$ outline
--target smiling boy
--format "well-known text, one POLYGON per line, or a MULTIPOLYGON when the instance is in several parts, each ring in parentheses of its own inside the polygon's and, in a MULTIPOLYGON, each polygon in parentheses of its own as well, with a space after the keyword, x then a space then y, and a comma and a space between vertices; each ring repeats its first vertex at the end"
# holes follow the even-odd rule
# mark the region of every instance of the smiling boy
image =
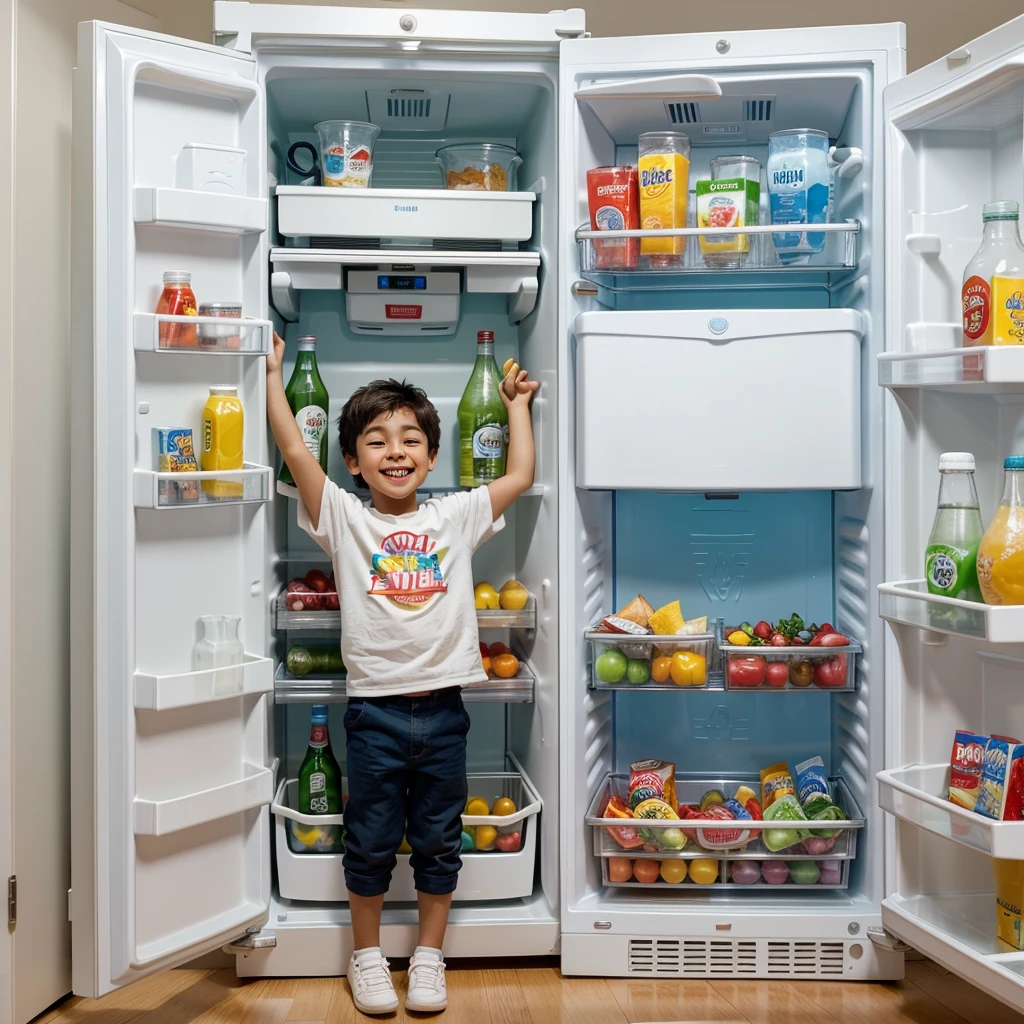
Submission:
POLYGON ((470 722, 461 698, 461 686, 486 680, 479 654, 471 559, 474 551, 504 525, 503 513, 533 482, 535 459, 530 403, 540 384, 514 369, 499 388, 508 413, 509 443, 505 475, 483 487, 418 504, 416 493, 437 461, 441 430, 436 410, 422 390, 394 380, 378 380, 355 391, 342 410, 339 427, 341 449, 348 471, 370 492, 370 505, 331 482, 307 449, 285 397, 281 372, 285 344, 275 333, 273 353, 267 357, 267 408, 272 431, 301 496, 297 521, 331 557, 338 585, 348 700, 346 715, 348 799, 345 810, 346 849, 343 861, 353 928, 353 953, 347 970, 356 1007, 364 1013, 390 1013, 399 1005, 380 945, 380 915, 403 834, 409 842, 419 908, 419 940, 408 973, 407 1009, 438 1012, 447 1006, 442 944, 461 860, 461 815, 467 798, 466 739, 470 722))

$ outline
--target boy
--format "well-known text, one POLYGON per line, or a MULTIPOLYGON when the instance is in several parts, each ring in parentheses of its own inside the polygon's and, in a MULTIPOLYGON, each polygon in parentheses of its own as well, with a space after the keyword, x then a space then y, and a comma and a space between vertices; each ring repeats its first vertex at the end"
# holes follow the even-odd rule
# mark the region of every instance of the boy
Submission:
POLYGON ((419 940, 408 970, 407 1010, 438 1012, 447 1006, 442 944, 461 860, 461 815, 467 798, 466 741, 470 721, 461 698, 461 686, 486 679, 479 653, 471 560, 474 550, 504 525, 503 513, 533 482, 535 459, 530 403, 539 384, 514 366, 499 388, 508 412, 509 438, 506 475, 484 487, 417 504, 416 493, 436 463, 440 441, 438 413, 422 390, 396 381, 376 381, 354 392, 342 410, 339 432, 343 458, 358 485, 369 487, 370 506, 330 481, 306 447, 286 399, 281 374, 285 343, 275 333, 273 353, 267 357, 267 408, 272 431, 301 495, 297 521, 331 557, 338 585, 349 701, 345 717, 349 798, 345 810, 346 850, 343 861, 352 921, 354 951, 347 970, 355 1005, 363 1013, 389 1013, 398 1007, 387 960, 381 955, 379 932, 382 908, 403 833, 409 842, 419 906, 419 940))

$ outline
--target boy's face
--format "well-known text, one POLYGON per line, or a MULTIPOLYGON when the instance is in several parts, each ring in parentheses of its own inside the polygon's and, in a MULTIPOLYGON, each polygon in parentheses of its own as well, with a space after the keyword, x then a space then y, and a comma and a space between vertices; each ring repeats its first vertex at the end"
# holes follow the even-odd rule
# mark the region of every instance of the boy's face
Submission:
POLYGON ((400 409, 391 414, 382 414, 375 418, 357 438, 355 457, 345 455, 346 466, 353 475, 362 474, 372 494, 379 494, 392 501, 408 498, 420 488, 436 462, 437 451, 429 451, 426 437, 410 409, 400 409))

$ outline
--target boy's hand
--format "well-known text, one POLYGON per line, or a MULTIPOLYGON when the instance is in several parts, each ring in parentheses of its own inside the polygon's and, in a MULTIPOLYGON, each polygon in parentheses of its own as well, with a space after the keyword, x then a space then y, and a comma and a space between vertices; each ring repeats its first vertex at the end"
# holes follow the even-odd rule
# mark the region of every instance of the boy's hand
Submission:
POLYGON ((275 331, 273 335, 273 342, 272 351, 266 356, 266 371, 268 376, 274 373, 280 373, 282 368, 285 348, 285 342, 275 331))
POLYGON ((507 359, 503 367, 504 378, 499 391, 503 402, 508 409, 516 405, 524 404, 528 407, 533 396, 540 386, 540 382, 528 379, 528 372, 518 366, 513 359, 507 359))

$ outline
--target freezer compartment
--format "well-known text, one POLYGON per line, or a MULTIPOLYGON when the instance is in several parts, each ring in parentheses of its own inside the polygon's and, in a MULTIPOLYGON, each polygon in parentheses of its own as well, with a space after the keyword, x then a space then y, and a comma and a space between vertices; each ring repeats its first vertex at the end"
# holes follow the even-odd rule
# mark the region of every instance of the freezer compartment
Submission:
POLYGON ((629 818, 607 814, 609 803, 614 800, 619 807, 629 806, 629 773, 609 773, 587 812, 585 824, 592 829, 605 831, 620 848, 622 856, 630 856, 630 850, 642 850, 653 854, 687 856, 687 851, 700 850, 719 854, 746 851, 752 844, 781 859, 791 847, 798 854, 822 854, 830 852, 841 837, 864 827, 865 819, 845 782, 837 776, 829 779, 835 805, 847 814, 843 819, 809 821, 788 819, 777 821, 750 820, 727 816, 721 808, 743 786, 760 797, 760 779, 754 776, 728 778, 677 774, 675 782, 680 811, 680 818, 629 818), (684 817, 684 804, 695 810, 705 807, 701 817, 684 817))
POLYGON ((697 311, 585 312, 575 318, 577 485, 583 488, 723 492, 858 488, 861 483, 861 315, 852 310, 710 310, 697 311), (795 447, 806 448, 807 454, 780 460, 772 455, 795 447))
MULTIPOLYGON (((469 774, 470 799, 478 795, 491 807, 499 797, 511 798, 518 810, 506 816, 463 816, 464 834, 474 837, 487 828, 486 850, 466 849, 464 854, 455 901, 520 899, 529 896, 533 890, 541 797, 517 762, 510 754, 508 758, 513 771, 469 774), (496 848, 499 842, 515 844, 509 837, 519 834, 518 848, 505 851, 496 848)), ((279 891, 282 898, 316 902, 347 902, 343 870, 343 815, 304 815, 296 810, 298 780, 281 780, 272 806, 279 891)), ((415 902, 416 898, 410 855, 400 853, 385 902, 415 902)), ((347 783, 343 782, 343 790, 347 795, 347 783)))
POLYGON ((857 657, 862 653, 862 646, 855 641, 846 646, 829 648, 804 646, 783 647, 765 646, 737 646, 722 642, 720 648, 723 660, 724 685, 727 690, 748 690, 753 689, 787 691, 826 690, 833 692, 853 692, 856 688, 857 657), (770 667, 774 665, 785 665, 786 672, 770 667))
POLYGON ((926 579, 915 579, 879 585, 879 615, 892 623, 908 625, 933 632, 971 637, 994 643, 1024 643, 1024 606, 1018 605, 993 606, 929 593, 926 579))
POLYGON ((500 248, 502 242, 523 243, 531 238, 533 227, 533 205, 537 198, 534 192, 496 192, 435 189, 400 189, 384 188, 358 189, 278 185, 276 190, 279 233, 287 237, 376 239, 379 243, 407 239, 422 245, 433 245, 438 240, 493 242, 493 248, 500 248))
POLYGON ((917 765, 880 772, 877 777, 879 785, 879 803, 883 810, 922 829, 996 858, 1024 861, 1024 822, 997 821, 954 804, 948 800, 950 765, 946 764, 917 765))
POLYGON ((816 861, 808 858, 788 861, 776 855, 763 861, 707 858, 635 859, 620 854, 614 859, 607 857, 601 860, 601 876, 604 887, 625 889, 704 890, 732 892, 778 893, 782 891, 816 891, 848 888, 850 861, 841 859, 816 861), (626 878, 624 861, 631 864, 632 875, 626 878))
POLYGON ((721 671, 717 669, 715 635, 711 633, 691 635, 645 636, 608 632, 592 627, 584 632, 589 654, 589 688, 594 690, 643 689, 674 690, 708 687, 721 679, 721 671))

